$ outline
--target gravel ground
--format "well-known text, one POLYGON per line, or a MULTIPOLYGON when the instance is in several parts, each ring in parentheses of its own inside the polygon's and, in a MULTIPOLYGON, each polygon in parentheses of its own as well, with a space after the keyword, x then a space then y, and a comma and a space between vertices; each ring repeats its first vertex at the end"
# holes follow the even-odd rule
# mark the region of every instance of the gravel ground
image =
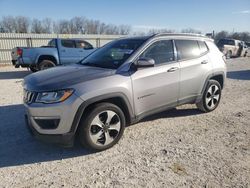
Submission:
POLYGON ((0 187, 69 187, 73 186, 86 187, 246 187, 250 187, 250 62, 250 58, 240 58, 228 60, 228 77, 220 105, 215 111, 205 114, 198 111, 194 105, 185 105, 169 111, 155 115, 127 128, 123 137, 117 145, 110 149, 99 153, 90 153, 78 145, 73 148, 67 149, 52 145, 40 143, 30 136, 26 129, 23 115, 24 111, 22 103, 22 89, 21 85, 23 77, 31 73, 22 69, 15 69, 11 67, 0 67, 0 187))

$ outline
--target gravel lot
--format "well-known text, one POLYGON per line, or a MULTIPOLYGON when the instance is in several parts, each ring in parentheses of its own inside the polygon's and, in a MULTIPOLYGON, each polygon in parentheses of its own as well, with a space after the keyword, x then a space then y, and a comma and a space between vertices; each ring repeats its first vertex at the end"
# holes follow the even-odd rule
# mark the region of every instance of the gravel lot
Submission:
POLYGON ((30 73, 24 69, 15 69, 11 67, 0 67, 0 187, 69 187, 73 186, 86 187, 246 187, 250 187, 250 65, 250 58, 228 59, 228 77, 220 105, 216 110, 208 114, 200 113, 194 105, 185 105, 163 113, 155 115, 127 128, 123 137, 117 145, 106 151, 98 153, 90 153, 78 145, 73 148, 67 149, 52 145, 40 143, 33 138, 26 129, 23 115, 24 111, 22 103, 22 78, 30 73))

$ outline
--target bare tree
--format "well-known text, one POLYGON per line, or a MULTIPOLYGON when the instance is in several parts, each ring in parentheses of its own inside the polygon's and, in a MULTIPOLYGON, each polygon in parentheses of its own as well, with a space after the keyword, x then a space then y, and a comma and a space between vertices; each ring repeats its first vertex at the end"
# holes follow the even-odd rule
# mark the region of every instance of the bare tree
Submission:
POLYGON ((6 16, 8 17, 3 17, 1 22, 2 28, 3 26, 3 31, 9 33, 15 33, 16 31, 16 21, 15 17, 11 16, 6 16))
POLYGON ((0 33, 4 33, 5 32, 3 24, 1 19, 0 24, 0 33))
POLYGON ((65 34, 70 34, 71 32, 70 26, 70 22, 67 20, 60 20, 60 21, 55 23, 56 25, 56 33, 65 34))
MULTIPOLYGON (((83 17, 74 17, 69 20, 60 20, 55 22, 49 18, 46 18, 42 20, 36 19, 30 20, 29 18, 22 16, 12 17, 14 16, 3 16, 0 21, 0 32, 13 33, 30 33, 28 32, 37 33, 52 33, 52 32, 60 34, 96 34, 119 35, 126 35, 130 34, 137 35, 142 35, 158 33, 172 33, 176 31, 169 29, 152 29, 147 32, 141 32, 131 31, 131 27, 128 25, 119 25, 107 24, 98 20, 94 20, 83 17)), ((239 32, 229 33, 225 31, 221 31, 214 36, 216 41, 222 38, 232 38, 241 40, 246 41, 250 41, 250 32, 239 32)), ((190 28, 181 30, 181 32, 186 33, 201 33, 201 31, 195 29, 190 28)))
POLYGON ((229 37, 229 33, 226 31, 221 31, 217 33, 216 33, 214 38, 216 42, 217 41, 220 39, 229 37))
POLYGON ((240 34, 240 38, 241 40, 250 42, 250 33, 248 32, 241 32, 240 34))
POLYGON ((52 33, 52 20, 49 18, 45 18, 42 22, 43 28, 43 32, 46 33, 52 33))
POLYGON ((188 29, 183 29, 182 28, 181 33, 188 33, 201 34, 201 31, 200 31, 196 29, 190 28, 186 28, 188 29))
POLYGON ((99 28, 99 34, 107 34, 105 32, 106 28, 106 24, 104 23, 100 23, 99 28))
POLYGON ((86 21, 86 18, 82 17, 75 17, 71 19, 70 22, 70 29, 72 34, 83 34, 84 32, 84 25, 86 21))
POLYGON ((41 21, 37 19, 33 19, 32 21, 31 30, 32 33, 43 33, 44 31, 43 30, 43 26, 41 21))
POLYGON ((85 33, 86 34, 99 34, 98 31, 99 29, 98 28, 100 24, 100 21, 96 20, 86 20, 86 23, 84 27, 85 33))
POLYGON ((131 26, 127 25, 120 25, 119 28, 119 34, 122 35, 128 35, 131 31, 131 26))
POLYGON ((150 29, 148 33, 149 34, 163 33, 173 33, 176 31, 169 29, 150 29))
POLYGON ((26 17, 22 16, 18 16, 17 18, 16 16, 16 32, 19 33, 27 33, 29 32, 30 20, 26 17))

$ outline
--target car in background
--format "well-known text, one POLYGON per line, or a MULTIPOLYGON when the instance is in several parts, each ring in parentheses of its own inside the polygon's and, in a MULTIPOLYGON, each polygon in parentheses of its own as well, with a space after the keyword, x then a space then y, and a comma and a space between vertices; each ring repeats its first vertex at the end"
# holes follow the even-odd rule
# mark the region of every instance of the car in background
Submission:
POLYGON ((250 47, 250 42, 245 42, 248 47, 249 49, 250 47))
POLYGON ((33 72, 46 69, 52 67, 60 65, 65 65, 78 62, 88 55, 94 51, 93 46, 88 42, 81 39, 62 39, 57 38, 50 40, 47 46, 37 47, 17 47, 13 49, 11 53, 12 59, 12 63, 16 68, 23 67, 28 67, 33 72))
POLYGON ((248 49, 246 43, 242 41, 233 39, 220 39, 217 43, 217 45, 220 50, 226 57, 227 58, 235 57, 239 57, 244 56, 245 58, 248 52, 248 49))

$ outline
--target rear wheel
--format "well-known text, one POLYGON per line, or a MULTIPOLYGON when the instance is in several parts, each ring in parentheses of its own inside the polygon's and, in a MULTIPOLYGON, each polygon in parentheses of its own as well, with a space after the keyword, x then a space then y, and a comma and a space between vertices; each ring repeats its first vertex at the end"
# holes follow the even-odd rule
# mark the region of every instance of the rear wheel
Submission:
POLYGON ((33 72, 37 72, 38 70, 37 66, 30 66, 29 69, 33 72))
POLYGON ((209 81, 203 94, 202 100, 198 103, 196 104, 199 109, 204 112, 210 112, 216 109, 219 104, 221 96, 221 86, 219 82, 215 80, 209 80, 209 81))
POLYGON ((92 110, 83 117, 80 123, 79 132, 78 137, 81 144, 90 150, 101 151, 109 148, 116 144, 120 139, 124 131, 125 125, 125 118, 124 114, 121 109, 117 106, 113 104, 109 103, 101 103, 93 106, 92 110))
POLYGON ((42 60, 39 64, 38 66, 39 70, 45 70, 49 68, 55 67, 56 66, 54 62, 50 60, 42 60))

